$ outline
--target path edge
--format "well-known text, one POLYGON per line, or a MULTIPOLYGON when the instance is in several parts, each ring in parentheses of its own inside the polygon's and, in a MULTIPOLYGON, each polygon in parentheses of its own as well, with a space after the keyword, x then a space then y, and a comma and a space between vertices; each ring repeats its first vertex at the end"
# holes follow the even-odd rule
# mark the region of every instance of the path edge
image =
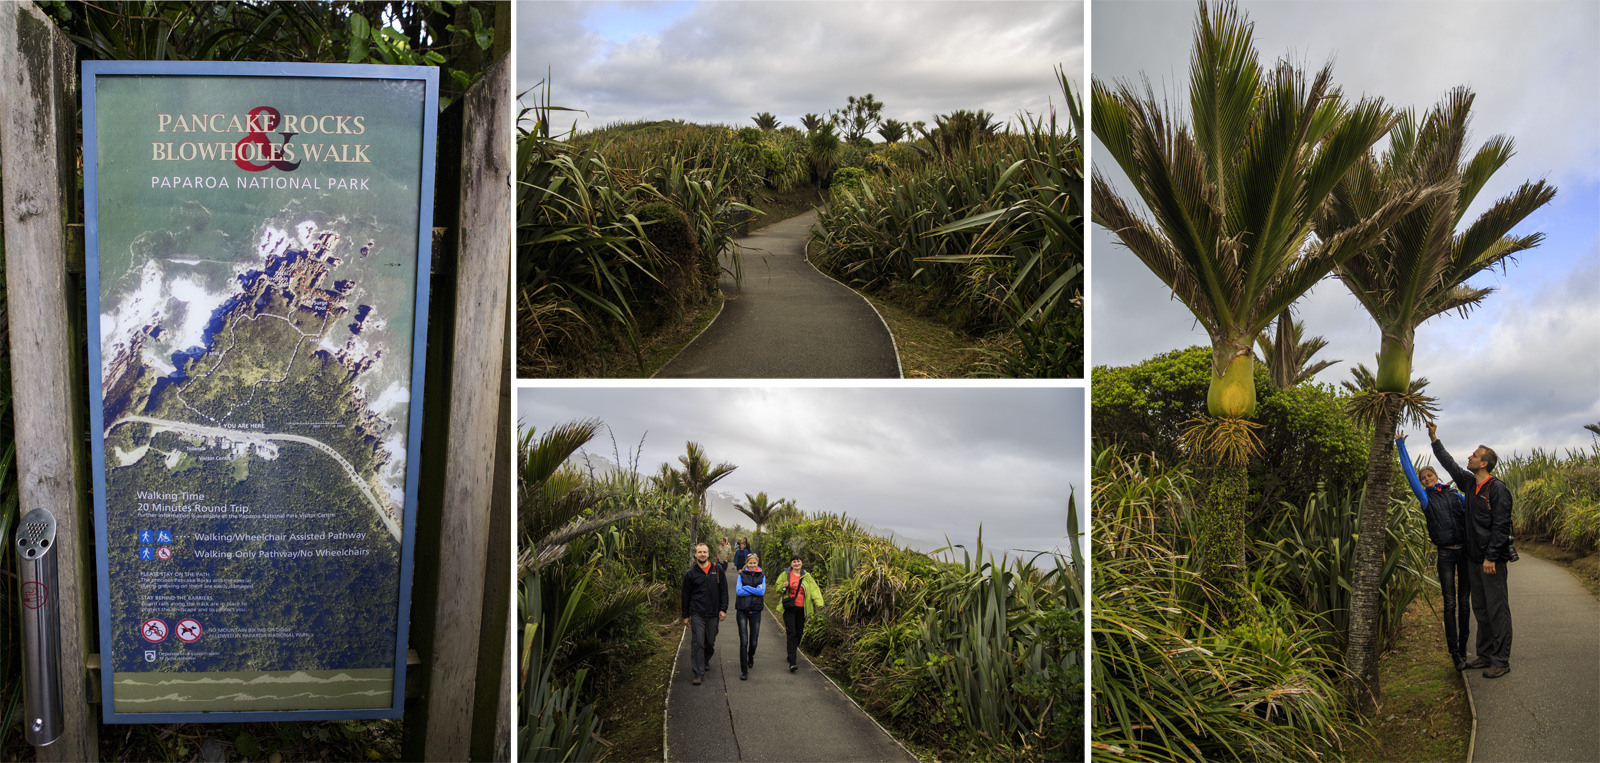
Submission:
POLYGON ((650 379, 657 379, 659 372, 672 364, 675 360, 713 326, 724 310, 728 298, 721 293, 719 288, 718 293, 721 300, 716 315, 688 342, 683 345, 680 350, 660 366, 651 374, 650 379))
POLYGON ((1469 745, 1466 758, 1466 763, 1473 763, 1475 752, 1475 744, 1478 722, 1472 690, 1465 671, 1457 671, 1465 690, 1469 705, 1469 710, 1471 714, 1471 730, 1469 736, 1469 745))
POLYGON ((873 303, 857 290, 842 282, 821 270, 810 260, 809 245, 816 237, 814 224, 812 228, 808 229, 808 236, 803 247, 803 259, 814 271, 853 293, 871 308, 891 338, 891 345, 894 350, 898 378, 905 379, 904 370, 896 338, 892 329, 873 303))
POLYGON ((671 695, 678 661, 678 654, 682 652, 683 641, 687 633, 687 627, 680 632, 680 641, 675 651, 672 668, 666 685, 663 712, 663 735, 662 758, 663 763, 670 760, 668 746, 668 725, 671 695))
MULTIPOLYGON (((884 727, 874 716, 863 708, 824 671, 817 667, 801 649, 797 647, 795 652, 808 663, 820 675, 843 696, 878 728, 910 757, 916 761, 924 760, 904 745, 897 736, 884 727)), ((787 632, 782 619, 775 614, 770 607, 763 607, 766 612, 771 613, 780 630, 787 632)))

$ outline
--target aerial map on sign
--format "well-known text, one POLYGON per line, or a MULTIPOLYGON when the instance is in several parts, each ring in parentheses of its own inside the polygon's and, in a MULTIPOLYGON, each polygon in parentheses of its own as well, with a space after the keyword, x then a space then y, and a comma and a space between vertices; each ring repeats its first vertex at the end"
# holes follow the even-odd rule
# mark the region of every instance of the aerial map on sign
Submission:
POLYGON ((395 101, 390 83, 187 77, 102 77, 97 87, 99 140, 99 338, 113 676, 116 710, 120 713, 383 707, 391 705, 408 457, 418 248, 419 100, 395 101))

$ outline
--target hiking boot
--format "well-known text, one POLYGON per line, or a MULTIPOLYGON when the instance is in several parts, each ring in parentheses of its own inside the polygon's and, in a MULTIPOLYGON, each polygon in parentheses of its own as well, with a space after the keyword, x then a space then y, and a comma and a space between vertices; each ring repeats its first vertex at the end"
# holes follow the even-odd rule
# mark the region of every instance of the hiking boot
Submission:
POLYGON ((698 686, 702 684, 702 676, 695 676, 691 682, 691 685, 698 686))
POLYGON ((790 665, 789 666, 789 671, 792 673, 796 672, 798 669, 796 665, 792 664, 790 665))
POLYGON ((1497 678, 1505 675, 1510 672, 1509 666, 1502 667, 1494 666, 1489 668, 1482 673, 1483 677, 1490 679, 1497 678))
POLYGON ((748 673, 746 672, 741 672, 740 676, 740 680, 748 680, 748 673))
POLYGON ((1486 658, 1479 656, 1468 662, 1465 665, 1467 669, 1489 668, 1491 664, 1486 658))
POLYGON ((1461 654, 1451 654, 1450 657, 1455 670, 1460 671, 1468 670, 1467 665, 1465 660, 1461 654))

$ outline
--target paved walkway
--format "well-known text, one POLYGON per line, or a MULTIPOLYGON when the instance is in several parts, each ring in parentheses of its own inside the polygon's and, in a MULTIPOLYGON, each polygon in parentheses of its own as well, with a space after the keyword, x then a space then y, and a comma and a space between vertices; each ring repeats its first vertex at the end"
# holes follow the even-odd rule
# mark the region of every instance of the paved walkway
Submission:
POLYGON ((900 745, 817 671, 801 653, 799 672, 788 673, 783 625, 768 609, 764 618, 749 681, 739 681, 738 630, 732 613, 721 625, 703 685, 692 686, 688 634, 682 637, 669 689, 666 730, 666 761, 916 761, 900 745))
POLYGON ((1509 597, 1513 623, 1511 673, 1493 680, 1483 678, 1481 669, 1465 671, 1477 714, 1478 725, 1473 763, 1600 761, 1600 604, 1575 577, 1556 564, 1525 554, 1509 567, 1509 597))
POLYGON ((726 300, 717 320, 656 374, 656 378, 899 378, 901 373, 892 335, 869 303, 850 289, 820 273, 805 258, 805 244, 817 213, 812 211, 766 227, 736 241, 742 252, 742 285, 725 275, 720 284, 726 300))

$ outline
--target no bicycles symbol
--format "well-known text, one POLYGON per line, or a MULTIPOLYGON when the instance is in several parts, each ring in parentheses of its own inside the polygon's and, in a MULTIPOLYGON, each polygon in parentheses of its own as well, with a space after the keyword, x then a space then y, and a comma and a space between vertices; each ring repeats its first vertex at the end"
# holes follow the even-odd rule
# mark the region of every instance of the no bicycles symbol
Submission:
POLYGON ((168 635, 168 626, 163 620, 152 618, 143 622, 141 626, 141 637, 151 643, 158 643, 165 640, 168 635))
POLYGON ((40 609, 49 599, 50 594, 48 587, 41 583, 35 582, 28 582, 22 586, 22 603, 29 609, 40 609))

